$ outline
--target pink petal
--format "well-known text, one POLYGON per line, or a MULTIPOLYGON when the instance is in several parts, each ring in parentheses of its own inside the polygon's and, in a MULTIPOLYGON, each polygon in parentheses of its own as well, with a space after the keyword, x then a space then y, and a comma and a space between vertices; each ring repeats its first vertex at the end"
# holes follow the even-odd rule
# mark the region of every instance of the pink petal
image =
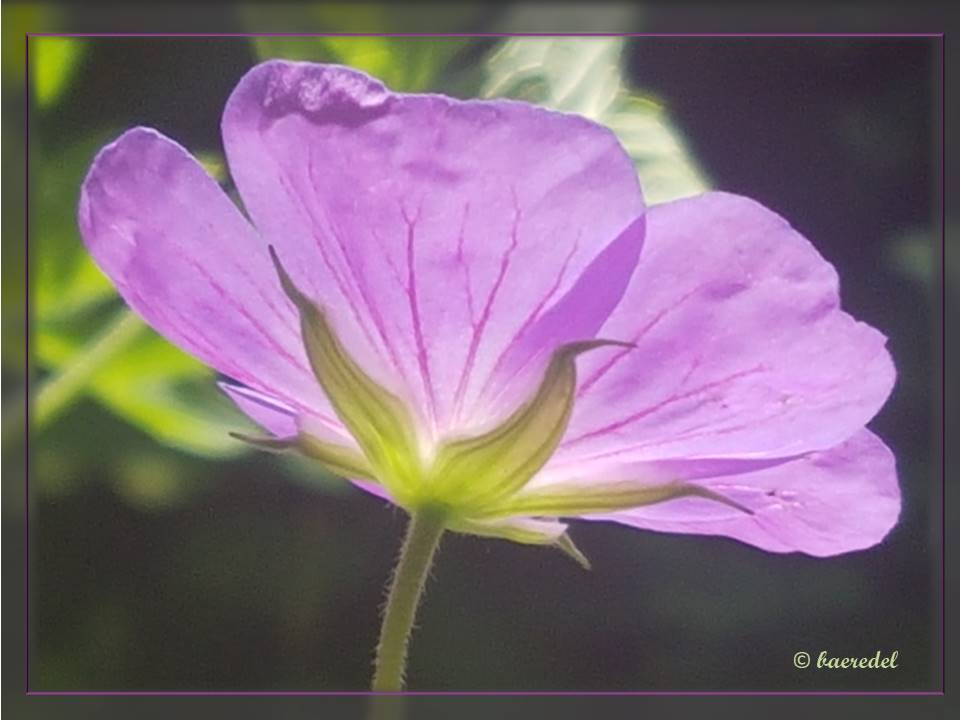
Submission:
POLYGON ((593 520, 607 520, 654 531, 727 536, 772 552, 801 552, 815 556, 827 556, 868 548, 882 541, 897 521, 900 509, 900 495, 894 458, 885 444, 868 430, 862 430, 841 445, 771 466, 761 462, 755 470, 750 461, 716 463, 714 471, 724 474, 712 477, 701 477, 709 469, 705 463, 663 462, 632 468, 652 480, 689 480, 707 487, 754 510, 753 516, 709 500, 689 498, 586 518, 593 520))
POLYGON ((749 199, 721 193, 712 193, 651 208, 643 254, 623 300, 598 333, 602 337, 635 342, 636 348, 579 360, 579 391, 567 434, 551 465, 580 464, 592 459, 616 459, 622 462, 668 458, 726 457, 743 458, 787 457, 833 446, 851 436, 877 413, 893 386, 895 371, 882 334, 840 311, 836 272, 815 249, 780 217, 749 199))
POLYGON ((307 363, 300 337, 296 313, 282 293, 264 244, 221 189, 182 147, 153 130, 135 127, 99 152, 84 182, 79 205, 79 227, 90 252, 130 306, 167 339, 233 379, 269 393, 298 408, 310 408, 322 414, 332 414, 307 363))
MULTIPOLYGON (((297 284, 329 312, 346 346, 371 374, 413 402, 429 428, 437 432, 485 424, 476 401, 497 367, 499 375, 540 348, 530 347, 507 358, 507 351, 559 300, 568 296, 578 277, 644 210, 634 168, 612 133, 588 120, 509 101, 459 101, 436 95, 393 94, 371 77, 343 67, 273 61, 257 66, 242 79, 226 106, 223 123, 224 142, 232 173, 254 223, 275 247, 297 284)), ((617 262, 605 259, 611 289, 582 323, 591 335, 616 303, 633 268, 642 235, 642 222, 619 245, 617 262)), ((512 409, 501 404, 495 409, 500 415, 512 409)))
POLYGON ((297 434, 298 430, 296 410, 286 405, 279 399, 243 386, 230 383, 220 382, 218 387, 236 404, 238 408, 259 426, 277 438, 287 438, 297 434))
POLYGON ((387 501, 393 505, 395 502, 385 487, 377 483, 371 481, 356 479, 351 479, 352 484, 364 491, 376 497, 387 501))
POLYGON ((297 410, 286 404, 279 398, 237 384, 221 382, 219 386, 244 414, 275 437, 285 438, 294 436, 301 432, 309 434, 318 439, 350 447, 359 451, 356 441, 339 422, 309 411, 297 410))

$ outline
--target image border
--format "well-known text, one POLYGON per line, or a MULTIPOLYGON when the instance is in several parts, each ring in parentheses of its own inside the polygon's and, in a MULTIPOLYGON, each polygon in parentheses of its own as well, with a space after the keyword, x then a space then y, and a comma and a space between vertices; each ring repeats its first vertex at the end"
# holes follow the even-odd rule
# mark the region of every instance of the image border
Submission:
POLYGON ((940 106, 939 133, 934 133, 934 142, 939 146, 937 196, 934 203, 939 203, 938 252, 933 255, 940 261, 939 286, 934 294, 935 311, 940 311, 939 337, 934 339, 934 347, 938 347, 940 368, 939 380, 938 439, 940 452, 938 473, 939 489, 941 538, 939 577, 941 603, 939 616, 940 648, 940 690, 852 691, 797 690, 793 691, 648 691, 641 690, 591 691, 406 691, 399 693, 378 693, 371 691, 100 691, 39 691, 30 689, 30 446, 31 349, 30 344, 30 213, 30 101, 25 102, 25 134, 26 140, 24 178, 25 196, 24 251, 25 295, 24 300, 26 335, 24 346, 26 392, 23 411, 26 430, 24 446, 25 548, 24 603, 26 638, 24 650, 25 693, 30 696, 222 696, 326 696, 330 697, 386 695, 429 696, 585 696, 841 696, 939 696, 945 695, 946 545, 946 444, 945 439, 946 395, 943 391, 946 384, 946 287, 945 114, 945 64, 944 33, 565 33, 265 33, 71 33, 27 32, 26 37, 25 86, 26 98, 30 97, 30 39, 44 37, 82 38, 198 38, 305 37, 622 37, 713 38, 806 38, 827 37, 888 38, 892 37, 937 38, 941 62, 938 95, 933 98, 933 106, 940 106))

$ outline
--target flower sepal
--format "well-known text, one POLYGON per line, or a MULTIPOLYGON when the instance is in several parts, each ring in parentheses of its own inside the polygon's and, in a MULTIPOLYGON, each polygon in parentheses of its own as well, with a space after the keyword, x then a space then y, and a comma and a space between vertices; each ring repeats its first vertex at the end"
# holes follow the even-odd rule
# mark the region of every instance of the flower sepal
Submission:
POLYGON ((230 436, 260 449, 277 452, 296 451, 317 462, 326 470, 334 475, 372 481, 376 480, 373 469, 363 455, 350 448, 333 443, 324 441, 305 433, 285 438, 253 436, 231 431, 230 436))
POLYGON ((544 520, 520 517, 501 519, 453 519, 448 524, 448 529, 454 532, 488 538, 501 539, 523 544, 555 547, 588 571, 591 567, 589 560, 575 545, 567 532, 568 525, 552 520, 544 520))
POLYGON ((414 420, 405 403, 396 395, 373 379, 350 355, 338 337, 325 312, 297 288, 272 247, 270 253, 284 292, 299 312, 302 335, 307 356, 316 377, 339 418, 359 445, 369 465, 372 477, 389 489, 399 502, 413 499, 418 484, 425 475, 414 420))
POLYGON ((746 514, 754 514, 750 508, 708 488, 692 483, 675 482, 652 484, 634 481, 580 484, 570 483, 560 483, 533 489, 526 489, 479 510, 476 516, 484 518, 500 518, 521 515, 543 517, 573 517, 635 508, 682 498, 699 498, 719 503, 746 514))
POLYGON ((437 496, 471 514, 478 509, 512 495, 526 485, 549 460, 566 431, 575 400, 577 376, 575 359, 585 352, 606 347, 633 347, 628 343, 601 339, 562 344, 552 354, 541 381, 533 396, 493 429, 478 435, 448 440, 441 444, 430 467, 428 483, 437 496))

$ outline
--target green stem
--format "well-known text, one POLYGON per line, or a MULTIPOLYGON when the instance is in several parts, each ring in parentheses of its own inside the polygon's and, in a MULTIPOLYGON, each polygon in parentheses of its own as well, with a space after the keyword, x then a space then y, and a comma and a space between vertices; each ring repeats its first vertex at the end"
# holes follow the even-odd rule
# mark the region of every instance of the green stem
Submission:
POLYGON ((445 528, 445 515, 436 509, 426 508, 411 514, 406 536, 390 587, 378 645, 372 689, 376 691, 399 691, 403 688, 408 645, 418 606, 435 552, 445 528))
POLYGON ((42 427, 51 421, 86 385, 93 375, 108 362, 128 348, 131 343, 138 338, 146 326, 138 316, 127 310, 122 310, 89 344, 77 357, 71 359, 65 370, 47 380, 34 395, 31 419, 35 429, 42 427))

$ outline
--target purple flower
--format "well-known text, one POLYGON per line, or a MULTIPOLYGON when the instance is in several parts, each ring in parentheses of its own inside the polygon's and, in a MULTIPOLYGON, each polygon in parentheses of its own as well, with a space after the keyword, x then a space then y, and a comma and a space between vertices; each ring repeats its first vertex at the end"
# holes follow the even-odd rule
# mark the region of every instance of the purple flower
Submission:
POLYGON ((647 209, 632 164, 611 132, 583 118, 510 101, 458 101, 443 96, 396 94, 362 73, 341 67, 274 61, 253 68, 228 100, 222 127, 227 158, 249 220, 182 147, 152 129, 134 128, 100 152, 83 186, 78 218, 86 245, 129 305, 163 335, 231 379, 223 388, 272 437, 253 440, 264 446, 297 449, 367 490, 413 510, 429 504, 443 508, 450 529, 531 543, 556 544, 575 554, 560 518, 612 521, 651 530, 728 536, 770 551, 831 555, 876 545, 897 521, 900 500, 893 454, 865 425, 884 404, 896 377, 883 335, 840 310, 836 271, 786 221, 752 200, 717 191, 647 209))

